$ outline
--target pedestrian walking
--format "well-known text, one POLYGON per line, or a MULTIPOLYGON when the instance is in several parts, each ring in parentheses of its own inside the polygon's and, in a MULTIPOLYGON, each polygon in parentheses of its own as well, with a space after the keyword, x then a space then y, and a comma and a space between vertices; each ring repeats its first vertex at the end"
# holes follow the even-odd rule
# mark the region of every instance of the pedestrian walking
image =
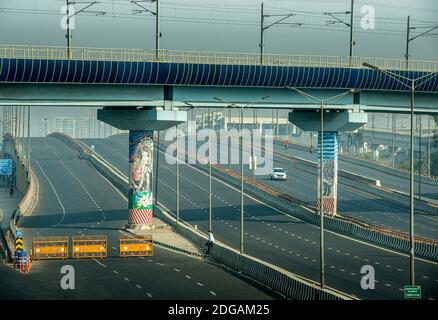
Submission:
POLYGON ((14 194, 14 189, 12 186, 10 189, 10 198, 13 198, 14 194))
POLYGON ((213 246, 215 241, 215 239, 210 229, 208 232, 208 239, 206 243, 207 249, 206 254, 209 254, 210 250, 213 246))

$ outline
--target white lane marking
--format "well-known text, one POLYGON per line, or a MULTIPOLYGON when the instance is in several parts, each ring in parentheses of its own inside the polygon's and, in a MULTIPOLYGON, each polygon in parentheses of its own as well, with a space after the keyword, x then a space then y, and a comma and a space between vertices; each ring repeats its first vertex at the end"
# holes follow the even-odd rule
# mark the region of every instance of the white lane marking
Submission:
POLYGON ((212 291, 210 291, 210 295, 211 294, 214 296, 216 296, 216 293, 212 291))
POLYGON ((150 298, 152 298, 152 295, 149 293, 147 293, 147 296, 150 298))
POLYGON ((186 278, 190 279, 192 278, 188 275, 185 275, 186 278))
MULTIPOLYGON (((65 218, 66 212, 65 208, 61 201, 59 196, 51 180, 50 180, 45 172, 41 166, 39 161, 37 159, 36 162, 44 176, 47 180, 48 181, 50 186, 56 197, 58 202, 61 207, 62 211, 62 216, 60 220, 55 224, 50 227, 53 227, 58 226, 65 218)), ((39 234, 43 231, 48 229, 50 228, 46 228, 36 233, 39 234)))
POLYGON ((203 287, 203 284, 199 282, 197 282, 197 285, 201 287, 203 287))
POLYGON ((131 280, 125 277, 124 280, 128 282, 131 280))
POLYGON ((106 268, 106 265, 102 263, 96 259, 93 259, 94 261, 103 267, 106 268))
POLYGON ((117 275, 119 273, 115 270, 113 270, 113 273, 117 275))
POLYGON ((141 289, 143 288, 139 285, 136 285, 137 288, 141 289))

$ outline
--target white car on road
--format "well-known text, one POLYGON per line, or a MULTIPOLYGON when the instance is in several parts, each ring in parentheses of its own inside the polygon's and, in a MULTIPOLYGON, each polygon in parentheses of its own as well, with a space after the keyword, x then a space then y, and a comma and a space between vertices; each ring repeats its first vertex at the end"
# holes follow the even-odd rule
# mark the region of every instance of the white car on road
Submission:
POLYGON ((273 170, 270 175, 270 179, 273 180, 279 180, 286 181, 287 177, 286 171, 282 168, 273 168, 273 170))

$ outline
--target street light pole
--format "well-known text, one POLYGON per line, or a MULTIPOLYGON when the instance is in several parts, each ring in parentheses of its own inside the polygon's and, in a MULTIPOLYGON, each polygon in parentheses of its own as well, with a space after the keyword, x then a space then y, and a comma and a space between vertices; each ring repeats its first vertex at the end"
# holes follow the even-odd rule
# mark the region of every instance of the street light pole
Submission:
POLYGON ((243 248, 244 240, 244 178, 243 151, 243 106, 241 106, 240 111, 240 162, 241 166, 240 168, 241 172, 241 176, 240 178, 241 182, 241 186, 240 213, 241 213, 240 218, 240 254, 242 255, 244 251, 244 246, 243 248))
POLYGON ((396 113, 393 113, 392 116, 392 168, 395 168, 395 143, 396 125, 396 113))
MULTIPOLYGON (((211 150, 212 146, 211 141, 211 136, 210 134, 209 136, 209 141, 208 145, 209 149, 209 211, 208 230, 212 231, 212 174, 211 155, 212 151, 211 150)), ((211 134, 213 130, 212 126, 212 122, 210 108, 208 108, 208 117, 210 133, 211 134)))
POLYGON ((28 121, 27 125, 28 129, 28 137, 27 150, 28 168, 28 172, 30 172, 30 138, 31 134, 30 131, 30 127, 31 115, 30 106, 28 106, 28 121))
POLYGON ((415 249, 414 226, 414 130, 414 100, 415 84, 415 80, 411 79, 411 115, 410 142, 410 150, 411 148, 410 157, 410 283, 413 287, 415 284, 415 249))
POLYGON ((414 224, 414 153, 414 121, 415 113, 414 113, 416 81, 424 79, 418 86, 430 80, 438 74, 438 72, 432 72, 421 76, 417 78, 409 78, 385 69, 383 69, 367 63, 363 63, 363 66, 382 72, 401 84, 410 89, 411 96, 410 107, 410 178, 410 285, 415 285, 415 247, 414 224), (405 83, 401 80, 407 81, 405 83))
POLYGON ((325 101, 321 100, 320 109, 320 136, 320 191, 319 189, 320 195, 320 284, 322 290, 325 286, 325 265, 324 242, 324 204, 323 183, 323 179, 324 161, 323 163, 324 153, 324 102, 325 101))
POLYGON ((432 116, 428 115, 428 175, 430 178, 431 174, 431 170, 431 152, 430 147, 431 149, 431 144, 430 133, 431 135, 430 129, 430 125, 431 117, 432 116))
POLYGON ((422 135, 421 137, 422 131, 422 125, 421 120, 422 122, 422 118, 421 114, 420 114, 416 116, 419 117, 419 164, 418 162, 419 170, 418 168, 419 174, 419 180, 418 195, 418 199, 421 200, 421 191, 422 173, 422 135))
POLYGON ((180 186, 179 157, 179 138, 178 125, 176 125, 176 194, 177 192, 176 199, 176 215, 177 223, 181 222, 180 221, 180 186))

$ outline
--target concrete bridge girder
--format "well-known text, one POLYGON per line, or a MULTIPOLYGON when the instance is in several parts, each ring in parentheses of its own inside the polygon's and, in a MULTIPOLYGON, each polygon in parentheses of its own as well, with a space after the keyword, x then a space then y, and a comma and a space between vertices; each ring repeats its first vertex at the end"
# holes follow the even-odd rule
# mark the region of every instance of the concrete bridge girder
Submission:
MULTIPOLYGON (((250 108, 307 109, 317 109, 318 107, 306 98, 293 91, 286 88, 202 86, 144 85, 89 84, 19 83, 0 83, 0 105, 21 105, 65 107, 70 106, 97 107, 103 107, 107 106, 129 108, 139 106, 162 107, 169 111, 174 107, 185 107, 189 104, 200 108, 225 106, 228 104, 217 101, 215 97, 234 103, 244 105, 256 101, 262 97, 269 96, 263 103, 253 103, 250 108)), ((332 104, 327 104, 326 109, 346 109, 351 110, 354 104, 360 105, 361 110, 368 112, 410 112, 410 93, 394 91, 363 91, 346 95, 332 104)), ((438 114, 438 93, 422 93, 415 93, 415 101, 416 113, 431 113, 438 114)), ((347 91, 339 89, 313 88, 306 88, 306 93, 323 98, 347 91)))

